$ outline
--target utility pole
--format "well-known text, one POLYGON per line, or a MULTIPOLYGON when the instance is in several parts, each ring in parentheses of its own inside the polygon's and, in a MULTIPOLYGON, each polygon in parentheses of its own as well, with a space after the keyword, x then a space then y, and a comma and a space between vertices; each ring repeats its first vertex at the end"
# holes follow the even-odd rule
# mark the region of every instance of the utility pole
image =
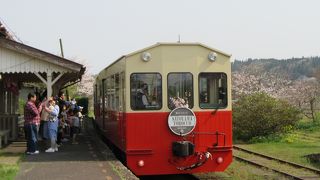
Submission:
POLYGON ((59 40, 60 44, 61 55, 64 59, 63 47, 62 43, 62 39, 60 38, 59 40))
MULTIPOLYGON (((60 45, 61 55, 64 59, 64 55, 63 48, 62 40, 60 37, 59 39, 60 45)), ((69 99, 69 95, 68 88, 66 88, 66 95, 68 101, 69 99)))

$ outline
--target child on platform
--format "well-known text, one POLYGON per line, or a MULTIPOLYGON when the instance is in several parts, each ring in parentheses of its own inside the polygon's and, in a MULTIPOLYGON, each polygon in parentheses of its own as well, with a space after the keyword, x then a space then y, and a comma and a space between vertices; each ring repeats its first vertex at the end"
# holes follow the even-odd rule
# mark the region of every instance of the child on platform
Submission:
POLYGON ((72 111, 71 111, 70 115, 71 127, 71 131, 70 135, 72 139, 72 144, 78 144, 77 140, 76 142, 76 137, 79 132, 80 124, 79 116, 78 118, 76 115, 78 112, 76 109, 72 111))

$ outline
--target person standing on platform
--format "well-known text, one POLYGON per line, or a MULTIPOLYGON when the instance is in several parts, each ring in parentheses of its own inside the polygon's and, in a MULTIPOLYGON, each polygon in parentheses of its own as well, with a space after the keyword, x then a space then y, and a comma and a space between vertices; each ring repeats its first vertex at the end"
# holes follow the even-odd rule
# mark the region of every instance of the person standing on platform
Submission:
POLYGON ((71 127, 71 131, 70 135, 72 139, 72 144, 78 144, 78 141, 77 143, 76 138, 79 132, 80 122, 78 115, 77 117, 78 110, 74 109, 76 110, 71 111, 70 114, 71 127))
POLYGON ((25 122, 24 123, 24 127, 26 134, 27 144, 27 148, 26 153, 30 155, 37 154, 39 154, 39 151, 37 145, 37 127, 39 126, 40 122, 40 113, 42 109, 42 105, 38 106, 40 107, 38 109, 35 104, 37 97, 34 93, 29 93, 28 96, 28 100, 24 108, 24 118, 25 122))
POLYGON ((48 126, 47 138, 51 140, 50 141, 51 146, 44 152, 54 152, 58 151, 58 147, 56 142, 57 138, 57 134, 59 121, 58 118, 59 110, 59 106, 55 104, 55 101, 53 100, 49 100, 49 107, 44 106, 43 109, 49 113, 48 118, 47 126, 48 126))
MULTIPOLYGON (((61 115, 63 108, 63 106, 66 106, 65 95, 63 92, 59 92, 58 96, 57 105, 60 107, 58 108, 62 111, 60 111, 58 117, 60 121, 62 119, 62 115, 61 115)), ((62 141, 61 142, 62 138, 62 126, 58 126, 57 138, 57 142, 58 146, 60 146, 62 141)))
MULTIPOLYGON (((48 127, 47 122, 48 124, 48 119, 49 113, 44 109, 46 108, 42 108, 42 110, 40 116, 40 132, 42 133, 39 133, 44 140, 46 140, 46 139, 48 132, 48 127)), ((49 100, 53 100, 53 99, 51 96, 48 101, 46 98, 45 98, 43 102, 42 106, 49 107, 49 103, 48 102, 49 100)))

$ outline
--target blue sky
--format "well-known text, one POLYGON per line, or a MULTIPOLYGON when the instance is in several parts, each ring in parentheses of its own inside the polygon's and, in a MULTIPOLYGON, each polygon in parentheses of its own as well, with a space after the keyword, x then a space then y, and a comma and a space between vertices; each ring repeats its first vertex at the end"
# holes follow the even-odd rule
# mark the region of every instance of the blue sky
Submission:
POLYGON ((55 54, 59 54, 59 37, 63 40, 65 58, 76 59, 89 65, 89 72, 97 73, 120 56, 153 44, 157 42, 176 42, 180 34, 182 42, 200 42, 233 55, 232 59, 263 58, 286 58, 306 56, 320 56, 320 10, 320 1, 314 0, 303 1, 299 0, 283 0, 279 1, 273 0, 264 1, 250 0, 228 0, 224 1, 208 0, 163 0, 159 1, 143 0, 58 0, 51 1, 35 0, 22 1, 12 0, 1 2, 0 18, 24 43, 55 54))

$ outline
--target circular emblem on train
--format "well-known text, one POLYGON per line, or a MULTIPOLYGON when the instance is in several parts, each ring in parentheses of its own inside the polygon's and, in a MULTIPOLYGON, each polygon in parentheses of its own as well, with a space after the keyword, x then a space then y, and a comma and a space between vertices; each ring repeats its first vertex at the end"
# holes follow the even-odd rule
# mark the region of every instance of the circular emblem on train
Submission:
POLYGON ((168 121, 168 125, 170 129, 173 133, 177 135, 184 136, 192 132, 196 125, 196 117, 192 110, 188 108, 181 107, 175 109, 169 114, 168 121))

